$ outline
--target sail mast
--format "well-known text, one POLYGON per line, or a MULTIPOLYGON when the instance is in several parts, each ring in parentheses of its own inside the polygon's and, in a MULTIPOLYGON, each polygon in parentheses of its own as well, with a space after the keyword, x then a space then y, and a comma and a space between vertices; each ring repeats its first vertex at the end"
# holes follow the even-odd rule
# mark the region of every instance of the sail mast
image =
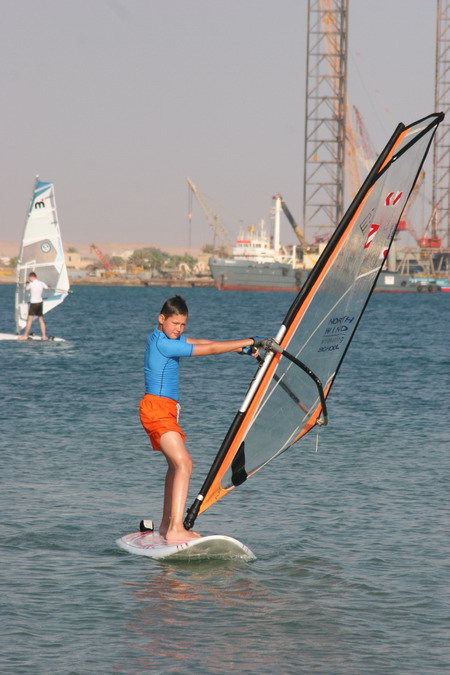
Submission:
POLYGON ((25 298, 25 286, 26 278, 23 273, 22 262, 24 258, 24 240, 29 216, 32 206, 37 185, 39 181, 39 176, 36 174, 33 189, 27 214, 24 224, 22 233, 16 270, 15 312, 15 322, 16 332, 18 335, 24 326, 23 317, 23 306, 25 298))

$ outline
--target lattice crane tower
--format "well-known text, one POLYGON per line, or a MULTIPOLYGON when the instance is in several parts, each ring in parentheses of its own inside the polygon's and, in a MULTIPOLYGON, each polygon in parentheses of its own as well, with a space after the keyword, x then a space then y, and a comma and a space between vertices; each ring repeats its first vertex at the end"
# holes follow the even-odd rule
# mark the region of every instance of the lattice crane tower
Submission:
POLYGON ((344 176, 346 125, 346 91, 347 69, 348 17, 348 0, 308 0, 307 74, 306 95, 303 217, 303 230, 306 236, 322 231, 324 235, 329 234, 334 230, 343 215, 344 199, 344 176))
POLYGON ((433 206, 432 223, 432 237, 440 237, 450 248, 450 0, 437 0, 436 60, 435 89, 435 112, 445 112, 446 117, 438 127, 435 138, 433 160, 433 173, 432 202, 433 206))

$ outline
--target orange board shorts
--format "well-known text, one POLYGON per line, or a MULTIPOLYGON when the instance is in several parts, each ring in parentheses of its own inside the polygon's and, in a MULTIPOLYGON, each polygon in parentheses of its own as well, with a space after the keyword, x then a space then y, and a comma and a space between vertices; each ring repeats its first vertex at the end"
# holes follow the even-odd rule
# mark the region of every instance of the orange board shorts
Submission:
POLYGON ((169 431, 175 431, 179 433, 184 441, 186 437, 178 424, 180 408, 179 404, 174 400, 149 394, 145 394, 141 400, 139 406, 139 414, 141 422, 150 439, 151 444, 154 450, 161 450, 160 441, 162 435, 169 431))

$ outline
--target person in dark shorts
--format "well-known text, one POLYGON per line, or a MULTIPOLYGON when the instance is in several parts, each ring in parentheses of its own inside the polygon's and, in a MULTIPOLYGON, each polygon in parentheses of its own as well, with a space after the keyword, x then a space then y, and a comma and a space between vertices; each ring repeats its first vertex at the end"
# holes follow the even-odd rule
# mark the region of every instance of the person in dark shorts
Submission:
POLYGON ((27 289, 30 293, 30 303, 28 316, 24 334, 18 337, 19 340, 26 340, 29 335, 34 317, 37 317, 39 321, 42 335, 41 340, 47 340, 46 331, 46 326, 43 317, 43 290, 49 290, 50 288, 46 283, 37 279, 37 275, 32 271, 29 275, 29 279, 26 283, 27 289))

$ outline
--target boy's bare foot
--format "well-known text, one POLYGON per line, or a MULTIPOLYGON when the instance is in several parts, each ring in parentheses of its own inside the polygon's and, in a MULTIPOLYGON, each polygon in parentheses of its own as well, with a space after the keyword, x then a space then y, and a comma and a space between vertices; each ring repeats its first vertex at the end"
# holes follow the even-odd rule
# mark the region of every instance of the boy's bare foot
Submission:
POLYGON ((165 534, 160 529, 159 534, 165 538, 167 542, 171 543, 182 542, 194 539, 201 537, 199 533, 189 530, 184 529, 186 528, 182 528, 178 529, 174 529, 168 530, 165 534))
POLYGON ((20 340, 27 340, 28 338, 28 336, 23 335, 19 335, 17 339, 20 340))

